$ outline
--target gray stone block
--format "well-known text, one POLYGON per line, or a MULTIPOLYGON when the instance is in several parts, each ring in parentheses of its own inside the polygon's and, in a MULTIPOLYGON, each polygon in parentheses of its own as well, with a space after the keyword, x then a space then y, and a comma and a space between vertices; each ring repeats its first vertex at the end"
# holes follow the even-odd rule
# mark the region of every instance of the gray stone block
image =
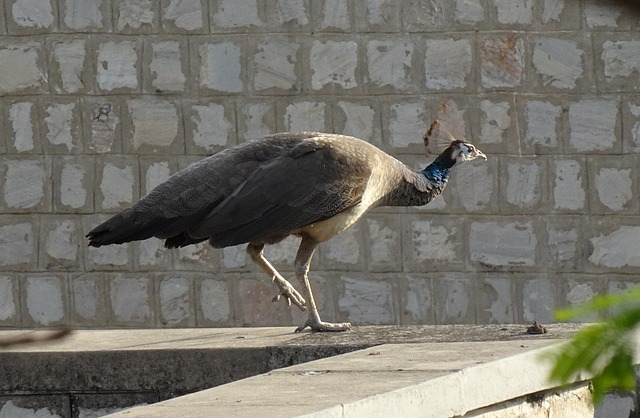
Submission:
POLYGON ((316 17, 315 28, 317 31, 328 32, 350 32, 352 27, 352 13, 353 3, 348 0, 322 0, 318 1, 311 1, 311 16, 316 17))
POLYGON ((578 153, 603 153, 620 152, 621 148, 620 133, 620 104, 617 98, 599 96, 595 98, 583 98, 570 104, 569 111, 569 126, 571 130, 565 150, 578 153))
POLYGON ((184 134, 182 120, 182 107, 180 102, 174 99, 165 99, 151 96, 133 98, 126 101, 126 116, 123 123, 123 137, 129 139, 124 144, 124 152, 132 154, 184 154, 184 134))
POLYGON ((582 19, 580 2, 564 0, 545 0, 542 2, 535 2, 534 9, 536 13, 537 27, 548 31, 578 29, 580 28, 582 19), (538 9, 536 12, 536 5, 538 9))
POLYGON ((311 71, 310 84, 305 87, 314 92, 333 94, 348 91, 360 91, 362 87, 361 67, 362 63, 358 56, 358 43, 351 38, 344 38, 332 37, 331 39, 313 40, 309 53, 310 57, 309 65, 311 71))
POLYGON ((250 271, 252 270, 257 271, 255 265, 249 258, 246 252, 246 245, 242 244, 236 246, 226 247, 220 250, 221 264, 221 269, 224 271, 250 271))
POLYGON ((278 103, 277 113, 279 115, 277 126, 277 131, 293 131, 332 132, 331 123, 331 115, 326 103, 320 101, 316 101, 294 100, 296 101, 282 101, 278 103))
MULTIPOLYGON (((245 100, 237 102, 237 128, 238 142, 245 142, 254 139, 260 138, 277 131, 276 116, 276 105, 271 99, 257 100, 245 100)), ((190 132, 187 128, 187 134, 190 132)))
POLYGON ((72 418, 69 396, 57 395, 30 395, 26 396, 10 395, 0 397, 0 413, 8 417, 66 418, 72 418))
POLYGON ((510 94, 498 94, 482 95, 472 101, 469 107, 470 128, 473 133, 467 138, 482 150, 486 155, 501 154, 515 154, 521 152, 521 136, 518 129, 516 98, 510 94))
POLYGON ((20 295, 17 275, 13 274, 0 274, 0 325, 5 326, 18 326, 21 318, 19 314, 20 306, 20 295))
POLYGON ((45 98, 40 101, 41 108, 39 113, 43 117, 40 123, 41 127, 39 130, 42 137, 40 141, 42 145, 43 151, 47 154, 78 154, 83 152, 83 145, 81 121, 81 110, 79 100, 75 98, 63 99, 65 98, 57 98, 53 99, 45 98))
POLYGON ((324 270, 360 271, 364 270, 365 262, 365 249, 363 241, 363 223, 357 223, 322 245, 319 259, 324 270))
POLYGON ((22 302, 25 325, 34 326, 53 326, 66 324, 68 321, 68 308, 67 285, 66 277, 61 275, 43 274, 31 274, 26 275, 24 283, 24 299, 22 302))
POLYGON ((584 5, 584 27, 593 30, 618 30, 622 31, 629 30, 634 19, 633 13, 629 13, 627 9, 622 5, 612 0, 585 0, 584 5))
POLYGON ((14 213, 51 212, 51 189, 48 182, 51 177, 51 158, 46 156, 35 157, 8 158, 0 162, 0 170, 3 174, 2 195, 0 201, 5 209, 14 213))
POLYGON ((207 33, 209 28, 208 0, 161 0, 161 12, 163 30, 168 33, 207 33))
POLYGON ((3 216, 0 220, 0 270, 17 271, 31 271, 36 270, 37 256, 37 225, 36 220, 30 217, 22 216, 3 216))
POLYGON ((128 274, 121 274, 107 281, 108 290, 112 319, 115 323, 120 325, 151 326, 154 324, 155 309, 152 300, 153 283, 151 278, 147 276, 128 274))
POLYGON ((34 101, 14 100, 8 100, 3 103, 4 108, 0 116, 6 128, 5 133, 7 150, 11 153, 22 154, 38 154, 42 153, 42 145, 40 141, 40 108, 34 101))
MULTIPOLYGON (((569 307, 579 306, 589 302, 597 295, 606 292, 605 282, 597 275, 589 275, 585 276, 584 274, 576 275, 571 274, 564 277, 560 284, 558 291, 558 297, 559 305, 569 307)), ((598 315, 592 314, 590 315, 585 315, 575 318, 574 321, 579 322, 587 322, 591 323, 599 320, 598 315)))
POLYGON ((113 17, 115 24, 115 29, 120 33, 134 34, 151 33, 155 32, 159 26, 160 14, 160 6, 159 2, 152 0, 112 0, 113 8, 113 17))
POLYGON ((553 271, 581 271, 583 268, 583 261, 585 257, 586 249, 583 227, 583 223, 579 217, 566 217, 547 217, 546 222, 547 243, 543 247, 542 254, 546 259, 545 265, 549 266, 553 271))
POLYGON ((499 204, 499 163, 499 159, 497 157, 488 157, 489 161, 479 161, 465 164, 455 169, 445 190, 455 203, 453 206, 461 213, 479 213, 494 214, 498 212, 499 204))
POLYGON ((346 274, 341 276, 338 285, 338 312, 346 321, 359 324, 391 324, 397 322, 396 311, 393 294, 394 287, 390 280, 383 280, 371 278, 364 278, 354 274, 350 275, 346 274))
POLYGON ((92 212, 94 207, 93 195, 94 179, 94 170, 95 162, 93 157, 89 156, 74 157, 62 156, 53 158, 53 208, 55 213, 85 213, 92 212))
POLYGON ((365 228, 365 242, 369 244, 367 253, 368 259, 368 271, 379 272, 397 272, 402 271, 402 223, 400 217, 394 215, 370 214, 362 224, 365 228))
POLYGON ((101 156, 96 159, 95 189, 94 191, 95 207, 97 211, 104 212, 118 212, 127 208, 139 198, 139 168, 137 156, 121 155, 115 156, 101 156))
POLYGON ((452 21, 460 25, 464 28, 472 27, 476 29, 486 27, 488 12, 488 8, 485 0, 455 0, 455 3, 451 5, 451 9, 452 21))
POLYGON ((348 100, 341 100, 334 105, 332 118, 333 122, 334 132, 363 139, 383 149, 381 118, 378 102, 373 100, 360 100, 356 101, 348 100))
POLYGON ((632 96, 623 100, 623 121, 622 119, 623 127, 623 153, 635 153, 640 152, 640 97, 636 96, 632 96))
POLYGON ((207 38, 190 38, 191 67, 193 74, 197 74, 197 81, 201 93, 233 94, 242 93, 245 87, 246 71, 243 58, 246 54, 246 43, 243 38, 205 37, 207 38))
POLYGON ((273 304, 272 299, 278 290, 264 274, 258 275, 243 275, 236 278, 233 282, 235 289, 236 295, 233 300, 238 302, 233 303, 230 309, 234 310, 235 321, 243 326, 288 326, 292 324, 291 315, 291 308, 281 301, 273 304))
POLYGON ((291 32, 308 31, 311 27, 311 10, 310 6, 311 0, 266 0, 265 13, 265 19, 269 31, 278 32, 291 32))
POLYGON ((366 74, 367 90, 372 93, 379 93, 386 94, 398 92, 417 92, 420 80, 419 62, 413 41, 408 38, 392 37, 387 36, 383 39, 370 39, 367 44, 367 67, 366 74))
POLYGON ((177 161, 174 157, 166 156, 141 156, 139 160, 141 176, 141 184, 140 188, 141 192, 141 196, 147 195, 149 193, 157 186, 168 179, 173 174, 178 171, 178 166, 177 161))
POLYGON ((82 249, 85 245, 85 238, 81 235, 82 231, 80 219, 76 217, 52 215, 41 215, 41 224, 39 234, 40 243, 39 248, 40 253, 39 260, 39 266, 42 271, 60 270, 75 271, 83 271, 83 264, 82 249))
POLYGON ((264 3, 253 0, 213 0, 209 2, 210 12, 210 29, 212 33, 219 32, 228 32, 230 31, 243 32, 263 26, 264 3))
POLYGON ((159 279, 157 292, 159 296, 159 319, 160 325, 175 327, 195 326, 196 322, 195 312, 193 304, 193 292, 191 279, 177 275, 170 275, 159 279))
POLYGON ((274 36, 270 36, 250 46, 250 50, 254 51, 252 66, 253 66, 252 83, 253 91, 259 94, 294 94, 301 91, 303 78, 300 73, 300 66, 302 55, 301 45, 300 42, 294 42, 287 38, 274 36))
POLYGON ((523 279, 518 285, 518 292, 522 300, 522 310, 519 314, 518 322, 531 323, 535 321, 545 324, 553 321, 555 309, 557 305, 557 297, 554 290, 554 287, 548 277, 540 275, 536 277, 523 279))
POLYGON ((534 267, 538 261, 537 250, 538 239, 536 226, 532 220, 524 221, 521 216, 515 219, 505 218, 499 221, 475 221, 470 223, 469 236, 468 255, 472 266, 479 270, 500 268, 504 269, 513 268, 522 269, 534 267))
POLYGON ((441 39, 428 39, 425 43, 425 58, 424 62, 425 70, 425 81, 427 89, 437 91, 470 91, 475 90, 474 84, 475 78, 472 70, 474 67, 474 55, 472 49, 472 40, 466 36, 456 35, 441 39))
POLYGON ((529 39, 531 51, 531 67, 529 79, 531 88, 538 92, 555 91, 573 91, 588 92, 594 89, 590 70, 593 66, 591 56, 591 39, 585 35, 563 34, 551 36, 533 36, 529 39))
POLYGON ((61 29, 64 31, 74 32, 78 31, 85 32, 110 32, 112 28, 111 2, 104 0, 59 0, 59 4, 61 16, 61 29))
MULTIPOLYGON (((86 273, 82 274, 72 275, 69 279, 70 305, 70 323, 74 325, 83 326, 99 326, 102 324, 108 323, 109 319, 107 315, 107 294, 104 273, 86 273)), ((111 279, 113 277, 107 276, 111 279)))
POLYGON ((365 0, 363 1, 357 1, 353 2, 354 23, 355 29, 361 32, 377 32, 388 33, 399 32, 402 27, 400 17, 401 16, 402 4, 392 0, 365 0))
POLYGON ((49 89, 47 80, 46 49, 41 41, 36 38, 5 38, 0 40, 0 62, 2 62, 2 71, 0 71, 0 96, 9 95, 40 94, 47 93, 49 89))
POLYGON ((403 242, 403 270, 414 272, 458 270, 464 268, 464 231, 463 226, 457 218, 444 216, 433 216, 426 220, 421 216, 412 216, 408 215, 404 217, 403 242))
POLYGON ((554 97, 545 96, 541 97, 518 97, 517 104, 521 142, 520 140, 521 147, 516 151, 519 153, 523 152, 527 154, 558 154, 562 152, 562 139, 565 133, 568 123, 566 119, 566 110, 569 105, 560 97, 554 97))
POLYGON ((481 277, 476 286, 476 323, 483 323, 507 324, 515 322, 515 316, 514 307, 517 306, 514 295, 515 291, 514 281, 509 276, 503 276, 495 277, 494 275, 488 276, 481 277))
POLYGON ((401 320, 403 325, 426 324, 435 324, 433 281, 430 275, 407 274, 403 274, 404 280, 399 281, 401 285, 400 292, 401 320))
POLYGON ((603 272, 619 271, 632 272, 640 272, 640 254, 637 250, 640 244, 640 220, 636 217, 626 217, 623 222, 616 222, 612 219, 599 217, 600 218, 592 218, 585 228, 588 232, 587 237, 589 241, 589 250, 586 255, 588 260, 585 267, 586 271, 603 272))
POLYGON ((550 161, 550 171, 555 174, 550 176, 549 193, 553 210, 559 212, 581 213, 587 210, 587 171, 585 158, 578 157, 572 158, 556 157, 550 161))
POLYGON ((501 167, 502 177, 500 195, 500 208, 502 213, 506 214, 529 213, 545 213, 548 209, 547 186, 547 162, 546 158, 540 157, 529 158, 519 157, 505 157, 501 157, 501 167))
POLYGON ((533 25, 534 21, 534 0, 489 0, 489 12, 492 22, 492 28, 509 28, 522 30, 533 25))
POLYGON ((638 183, 638 178, 637 160, 634 155, 619 155, 614 157, 602 156, 595 158, 590 158, 588 162, 590 209, 591 214, 607 215, 612 213, 627 214, 638 214, 639 206, 637 189, 638 183))
POLYGON ((142 39, 138 37, 108 36, 98 36, 93 39, 94 45, 93 47, 96 52, 96 59, 98 64, 96 70, 96 90, 101 93, 107 94, 118 93, 132 93, 141 91, 141 63, 142 39))
POLYGON ((57 31, 58 15, 57 2, 50 0, 11 0, 6 3, 7 29, 9 34, 22 35, 29 35, 38 33, 53 32, 57 31))
POLYGON ((475 322, 475 297, 474 299, 475 288, 474 283, 464 275, 460 274, 438 274, 433 278, 435 318, 436 324, 462 324, 475 322))
POLYGON ((178 270, 195 271, 205 271, 211 273, 219 271, 220 265, 220 255, 218 250, 210 246, 207 241, 205 241, 200 243, 175 250, 173 255, 174 263, 174 269, 178 270))
POLYGON ((486 89, 510 89, 520 87, 524 81, 525 67, 525 40, 521 35, 515 34, 504 35, 500 34, 489 34, 480 37, 479 44, 480 69, 481 85, 486 89))
POLYGON ((84 149, 84 153, 91 154, 122 153, 122 117, 121 110, 122 106, 119 98, 113 97, 84 97, 81 99, 83 130, 83 138, 85 142, 84 149))
POLYGON ((442 31, 448 23, 446 18, 447 14, 447 7, 451 5, 451 1, 441 0, 428 1, 422 0, 406 0, 396 7, 402 7, 402 21, 404 30, 410 32, 427 32, 442 31))
POLYGON ((60 94, 70 94, 91 93, 94 87, 91 80, 95 79, 94 71, 94 67, 91 63, 90 41, 84 36, 78 35, 66 36, 57 36, 47 36, 46 43, 49 62, 48 66, 49 84, 53 92, 60 94))
POLYGON ((637 34, 605 33, 594 35, 594 59, 596 62, 596 71, 598 82, 598 91, 603 92, 630 92, 640 90, 640 49, 640 40, 637 34))
MULTIPOLYGON (((232 319, 232 307, 230 299, 232 293, 228 283, 224 280, 211 279, 209 275, 203 275, 200 277, 194 277, 194 284, 196 288, 197 322, 199 326, 219 326, 229 324, 232 319)), ((241 299, 239 303, 243 303, 242 299, 244 299, 245 295, 240 295, 241 299)))
POLYGON ((432 119, 429 109, 429 103, 423 99, 408 99, 404 100, 393 100, 382 102, 383 135, 389 143, 389 149, 396 153, 408 153, 423 154, 425 153, 422 137, 427 130, 432 119))
POLYGON ((168 93, 180 93, 190 91, 191 82, 191 77, 186 76, 190 74, 189 63, 189 56, 187 39, 183 37, 168 37, 154 38, 145 38, 143 46, 143 63, 142 70, 143 90, 147 93, 159 94, 168 93))
POLYGON ((174 252, 164 247, 164 241, 156 238, 151 238, 138 242, 133 245, 134 259, 134 268, 138 271, 167 271, 172 269, 173 263, 173 254, 174 252))

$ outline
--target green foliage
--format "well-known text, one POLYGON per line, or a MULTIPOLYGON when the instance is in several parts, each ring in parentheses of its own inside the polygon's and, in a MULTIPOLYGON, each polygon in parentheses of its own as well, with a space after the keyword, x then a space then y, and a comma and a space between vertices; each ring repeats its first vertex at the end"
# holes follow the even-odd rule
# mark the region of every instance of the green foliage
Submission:
POLYGON ((553 355, 554 364, 550 377, 552 381, 564 384, 572 383, 583 371, 592 376, 593 400, 595 404, 600 402, 607 391, 614 389, 630 391, 636 388, 634 364, 634 330, 640 322, 640 288, 629 292, 618 294, 610 294, 594 298, 591 302, 577 307, 559 310, 556 314, 556 320, 567 321, 588 315, 595 314, 601 319, 611 312, 611 317, 601 322, 587 327, 580 331, 558 352, 553 355))

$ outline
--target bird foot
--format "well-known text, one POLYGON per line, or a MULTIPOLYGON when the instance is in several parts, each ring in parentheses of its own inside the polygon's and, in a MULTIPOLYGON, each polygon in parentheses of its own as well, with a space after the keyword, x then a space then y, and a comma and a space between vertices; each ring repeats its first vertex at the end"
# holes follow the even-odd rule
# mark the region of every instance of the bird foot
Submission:
POLYGON ((295 329, 296 333, 302 331, 308 327, 315 332, 340 332, 350 330, 352 329, 352 325, 349 323, 331 323, 322 321, 318 319, 313 319, 309 318, 305 323, 295 329))
POLYGON ((272 298, 272 302, 276 302, 283 298, 286 302, 288 307, 291 307, 292 304, 296 306, 302 310, 302 311, 306 311, 306 301, 300 294, 289 282, 285 280, 281 281, 276 281, 274 277, 274 281, 280 289, 280 293, 272 298))

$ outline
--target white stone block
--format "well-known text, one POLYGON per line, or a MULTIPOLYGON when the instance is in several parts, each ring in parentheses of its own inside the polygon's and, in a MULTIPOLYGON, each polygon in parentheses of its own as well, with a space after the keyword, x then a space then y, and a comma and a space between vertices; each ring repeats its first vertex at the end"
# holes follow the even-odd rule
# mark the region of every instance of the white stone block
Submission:
POLYGON ((325 117, 326 103, 302 101, 291 104, 286 107, 284 119, 284 127, 286 131, 301 131, 322 132, 326 132, 325 117))
POLYGON ((531 100, 526 103, 524 116, 526 125, 525 135, 524 140, 533 145, 542 145, 550 147, 556 147, 558 143, 556 128, 561 116, 562 108, 547 101, 541 101, 531 100))
POLYGON ((470 260, 489 266, 534 266, 536 262, 536 253, 537 239, 532 222, 523 223, 517 222, 504 223, 492 222, 472 222, 470 231, 469 242, 470 260))
POLYGON ((11 224, 0 226, 0 266, 10 266, 30 263, 34 259, 35 253, 35 241, 33 225, 27 222, 23 223, 11 224))
POLYGON ((362 253, 360 235, 360 230, 359 226, 353 226, 341 233, 324 244, 323 249, 323 253, 325 261, 328 266, 341 266, 341 268, 350 265, 359 265, 362 261, 361 257, 362 253))
POLYGON ((339 88, 346 89, 354 88, 358 86, 358 81, 356 75, 356 69, 358 64, 357 43, 354 41, 322 41, 314 40, 310 52, 311 86, 313 90, 319 90, 326 86, 334 85, 339 88))
POLYGON ((171 175, 171 169, 167 161, 162 161, 160 162, 152 163, 147 170, 145 176, 146 194, 150 193, 154 188, 168 179, 171 175))
POLYGON ((473 61, 472 49, 470 41, 466 39, 454 40, 456 39, 430 39, 426 41, 425 66, 426 84, 427 88, 438 90, 449 90, 467 87, 467 80, 470 75, 473 61))
POLYGON ((200 68, 199 81, 201 87, 224 92, 235 93, 242 92, 244 85, 241 75, 242 59, 240 45, 230 41, 213 44, 204 44, 200 46, 200 55, 202 62, 200 68))
POLYGON ((569 124, 571 129, 569 143, 573 149, 579 152, 584 152, 610 150, 614 147, 617 141, 616 127, 618 116, 618 104, 616 100, 600 99, 584 99, 571 104, 569 110, 569 124))
POLYGON ((223 322, 228 320, 231 314, 231 308, 229 300, 229 290, 226 282, 210 279, 206 279, 202 281, 199 291, 200 299, 200 306, 202 311, 203 319, 209 322, 218 323, 223 322))
POLYGON ((55 17, 53 13, 52 4, 51 0, 16 0, 13 4, 11 10, 11 15, 14 21, 21 27, 40 28, 49 28, 53 26, 55 17))
POLYGON ((533 19, 533 10, 534 0, 493 0, 493 2, 497 11, 497 19, 499 23, 513 25, 522 25, 531 24, 533 19))
POLYGON ((137 66, 138 64, 137 44, 133 41, 122 41, 118 42, 108 41, 100 44, 97 49, 97 71, 96 78, 99 88, 106 91, 110 91, 120 89, 136 89, 139 87, 137 66))
POLYGON ((204 105, 194 105, 192 108, 193 112, 190 118, 194 124, 194 128, 192 132, 194 143, 205 150, 211 152, 226 146, 232 133, 232 129, 236 129, 225 116, 225 109, 223 105, 214 103, 204 105))
POLYGON ((98 283, 98 280, 84 277, 80 277, 73 280, 71 286, 71 296, 73 301, 74 313, 84 320, 96 320, 104 302, 102 298, 101 289, 98 283))
POLYGON ((30 102, 14 102, 9 107, 9 122, 13 131, 14 145, 16 152, 26 152, 34 150, 34 126, 32 120, 32 114, 33 104, 30 102))
POLYGON ((623 9, 609 1, 607 3, 600 0, 587 0, 584 5, 585 20, 588 28, 617 28, 619 19, 623 13, 623 9))
POLYGON ((554 209, 567 210, 579 210, 585 208, 585 191, 583 185, 584 182, 581 163, 575 160, 555 160, 555 177, 553 190, 554 204, 554 209))
POLYGON ((347 0, 324 0, 321 4, 321 11, 320 28, 324 30, 332 28, 342 30, 349 30, 350 26, 350 19, 349 6, 350 2, 347 0))
POLYGON ((542 13, 541 20, 544 24, 548 24, 552 21, 560 21, 562 13, 565 8, 565 0, 544 0, 542 13))
POLYGON ((512 282, 511 278, 485 278, 482 283, 482 290, 481 295, 486 298, 478 307, 478 323, 494 323, 498 324, 513 323, 514 319, 514 305, 511 294, 512 282))
POLYGON ((110 285, 110 298, 112 311, 115 319, 120 322, 137 323, 148 323, 152 318, 152 309, 150 303, 150 283, 149 279, 141 277, 134 277, 130 278, 124 277, 117 277, 109 281, 110 285))
POLYGON ((185 86, 186 78, 182 70, 182 54, 180 42, 174 41, 166 41, 164 42, 151 43, 152 52, 149 67, 152 75, 152 79, 151 83, 154 88, 162 92, 171 91, 185 91, 185 86))
POLYGON ((366 140, 370 142, 374 139, 375 126, 376 122, 376 112, 371 106, 367 105, 343 101, 339 101, 337 105, 345 115, 345 122, 341 134, 352 136, 366 140))
POLYGON ((137 150, 144 146, 156 152, 160 149, 172 146, 178 137, 180 122, 177 106, 171 102, 154 98, 141 98, 139 99, 132 99, 127 102, 133 127, 133 136, 132 141, 134 149, 137 150))
POLYGON ((379 219, 368 217, 366 223, 367 223, 369 248, 368 260, 370 269, 381 271, 397 271, 401 269, 401 234, 399 224, 395 218, 385 219, 379 219))
POLYGON ((455 3, 454 16, 454 20, 459 23, 466 25, 474 25, 481 22, 485 19, 484 13, 485 13, 482 0, 456 0, 455 3))
POLYGON ((261 21, 258 15, 258 4, 257 0, 218 0, 218 9, 213 15, 213 24, 222 28, 233 28, 245 26, 261 26, 261 21))
POLYGON ((6 171, 4 185, 4 201, 8 207, 18 209, 26 209, 33 208, 43 203, 45 196, 45 181, 48 180, 48 171, 45 166, 43 160, 12 160, 6 162, 6 171))
POLYGON ((255 64, 254 87, 256 91, 260 91, 270 89, 290 90, 295 89, 298 84, 298 79, 296 72, 297 53, 300 45, 297 43, 274 39, 269 42, 258 44, 254 58, 255 64))
POLYGON ((553 321, 553 313, 555 309, 555 295, 550 281, 546 279, 533 279, 525 281, 522 288, 523 310, 523 318, 524 322, 531 323, 536 320, 540 323, 548 323, 553 321))
POLYGON ((276 12, 278 23, 283 24, 294 22, 300 26, 306 26, 309 22, 308 13, 305 8, 305 0, 277 0, 276 7, 276 12))
POLYGON ((447 224, 435 221, 427 220, 414 220, 410 222, 410 229, 409 231, 411 239, 410 249, 411 259, 415 264, 423 264, 427 265, 434 263, 461 264, 460 255, 462 242, 459 240, 461 232, 461 225, 447 224))
POLYGON ((25 296, 27 308, 29 315, 37 324, 46 326, 52 324, 60 322, 64 319, 65 311, 65 296, 64 285, 61 278, 57 277, 39 277, 27 277, 25 284, 25 296))
POLYGON ((475 320, 474 310, 473 293, 471 282, 465 279, 445 278, 434 279, 434 289, 436 305, 436 323, 443 324, 468 323, 475 320))
POLYGON ((405 304, 404 309, 411 318, 413 322, 420 324, 431 324, 434 320, 432 316, 434 302, 433 297, 433 293, 431 287, 432 282, 430 279, 415 277, 417 278, 409 278, 409 286, 405 298, 405 304))
POLYGON ((515 206, 525 209, 533 208, 541 199, 543 178, 542 173, 544 169, 541 165, 535 161, 518 160, 507 163, 507 181, 505 191, 505 197, 507 202, 515 206))
POLYGON ((59 68, 59 72, 61 80, 61 89, 56 85, 56 90, 60 93, 64 92, 71 93, 76 93, 85 88, 85 80, 83 80, 83 76, 86 53, 86 39, 74 39, 72 40, 57 43, 53 46, 52 51, 53 57, 59 68))
POLYGON ((77 241, 76 224, 67 218, 66 220, 54 221, 52 225, 47 225, 48 233, 45 242, 45 251, 48 256, 60 262, 74 262, 77 260, 80 245, 77 241))
POLYGON ((406 89, 411 86, 410 82, 412 77, 411 68, 414 49, 413 44, 407 41, 397 40, 370 40, 367 45, 368 78, 371 83, 378 87, 384 87, 388 86, 400 90, 406 89))
POLYGON ((392 145, 397 148, 404 148, 414 145, 419 141, 420 133, 426 132, 428 125, 426 110, 424 102, 416 102, 412 103, 398 103, 391 105, 391 117, 389 123, 389 138, 392 145))
POLYGON ((479 138, 481 143, 492 144, 499 144, 505 142, 504 134, 512 125, 510 112, 511 104, 505 101, 501 102, 494 102, 490 100, 482 100, 480 103, 480 108, 482 112, 481 123, 481 130, 479 138))
POLYGON ((154 23, 155 17, 154 4, 157 0, 121 0, 118 4, 118 12, 117 27, 118 31, 122 31, 128 27, 135 29, 139 29, 142 25, 150 25, 154 23))
POLYGON ((633 77, 637 79, 640 74, 640 40, 627 40, 611 41, 607 40, 602 45, 603 50, 601 58, 604 64, 604 76, 607 81, 611 81, 618 77, 633 77))
POLYGON ((163 325, 177 325, 188 321, 192 316, 190 301, 190 283, 188 279, 182 278, 167 278, 160 282, 159 296, 160 298, 160 309, 163 325))
POLYGON ((46 73, 44 69, 40 67, 40 56, 42 52, 42 44, 35 42, 28 42, 12 45, 6 45, 0 46, 0 95, 20 92, 26 90, 40 89, 46 85, 46 73))
POLYGON ((222 265, 227 269, 236 269, 246 267, 249 261, 246 251, 246 245, 242 244, 244 245, 239 245, 230 247, 226 247, 221 250, 222 256, 222 265))
POLYGON ((248 103, 242 108, 243 110, 245 126, 246 131, 243 139, 246 141, 263 137, 274 132, 268 122, 275 116, 275 111, 274 106, 270 103, 248 103))
POLYGON ((622 225, 608 234, 601 234, 590 239, 593 251, 588 260, 595 265, 608 268, 640 267, 640 230, 640 226, 634 226, 622 225))
POLYGON ((102 179, 99 187, 102 193, 103 199, 100 206, 104 209, 112 209, 117 208, 124 204, 130 204, 133 200, 133 194, 134 178, 133 167, 129 165, 121 168, 110 163, 106 163, 103 168, 102 179))
POLYGON ((578 232, 576 228, 565 229, 563 228, 556 228, 550 225, 547 226, 548 239, 547 243, 550 255, 553 261, 557 264, 561 264, 571 262, 576 258, 578 246, 578 232))
POLYGON ((578 80, 583 76, 584 70, 584 51, 578 47, 577 43, 571 40, 548 37, 540 37, 535 39, 533 57, 533 66, 540 76, 543 87, 548 85, 560 89, 574 89, 578 80))
POLYGON ((390 283, 383 281, 379 281, 359 278, 343 277, 341 280, 344 286, 344 291, 338 300, 338 308, 345 313, 349 322, 361 324, 389 324, 394 322, 393 303, 392 287, 390 283))
POLYGON ((487 210, 497 197, 496 190, 497 189, 493 171, 490 165, 483 161, 480 163, 469 163, 457 168, 455 172, 456 189, 456 193, 465 211, 470 212, 477 212, 487 210))
POLYGON ((102 27, 103 16, 101 8, 104 0, 64 0, 64 22, 67 27, 74 30, 79 30, 86 29, 90 27, 102 27))
POLYGON ((524 77, 525 46, 523 37, 516 34, 510 34, 506 36, 497 36, 485 39, 480 42, 480 54, 481 66, 480 73, 482 86, 486 88, 513 88, 521 85, 524 77))
POLYGON ((87 191, 84 186, 84 181, 86 173, 84 165, 72 163, 65 163, 61 171, 60 198, 60 202, 65 206, 75 209, 82 208, 87 202, 87 191))
POLYGON ((47 128, 46 137, 49 143, 53 145, 64 145, 69 153, 79 147, 79 141, 75 140, 74 135, 74 113, 76 110, 76 102, 69 103, 53 103, 45 108, 44 122, 47 128))
POLYGON ((595 173, 595 186, 598 193, 598 197, 601 203, 613 211, 621 211, 630 203, 633 197, 632 169, 621 169, 609 167, 602 167, 599 171, 595 173))

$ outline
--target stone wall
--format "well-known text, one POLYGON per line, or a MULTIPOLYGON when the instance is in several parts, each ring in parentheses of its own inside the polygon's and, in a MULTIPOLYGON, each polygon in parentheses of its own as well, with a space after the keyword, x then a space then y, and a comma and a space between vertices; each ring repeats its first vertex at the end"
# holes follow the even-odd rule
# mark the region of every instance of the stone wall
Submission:
MULTIPOLYGON (((607 1, 519 0, 161 0, 7 0, 0 3, 0 249, 0 326, 152 327, 175 326, 289 325, 303 321, 303 314, 270 301, 276 290, 238 246, 216 251, 203 244, 168 252, 159 240, 96 249, 86 247, 83 235, 94 225, 126 207, 177 170, 215 151, 271 132, 297 130, 339 132, 365 138, 416 168, 426 164, 420 137, 436 115, 453 134, 467 136, 489 156, 489 160, 456 168, 445 194, 424 208, 380 209, 318 250, 311 273, 324 320, 349 320, 359 324, 468 323, 550 321, 555 307, 582 302, 601 292, 625 288, 637 281, 640 270, 640 93, 640 19, 607 1)), ((289 239, 267 250, 268 257, 290 277, 297 240, 289 239)))

